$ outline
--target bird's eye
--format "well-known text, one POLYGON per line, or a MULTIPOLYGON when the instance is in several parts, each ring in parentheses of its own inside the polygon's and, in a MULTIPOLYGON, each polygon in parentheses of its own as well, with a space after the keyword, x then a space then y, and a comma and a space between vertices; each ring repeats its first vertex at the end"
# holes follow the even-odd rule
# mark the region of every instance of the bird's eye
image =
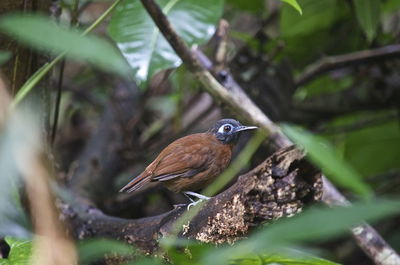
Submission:
POLYGON ((225 124, 221 126, 218 131, 220 133, 227 133, 231 132, 233 128, 232 125, 228 124, 225 124))
POLYGON ((231 126, 227 125, 223 127, 224 132, 228 132, 231 131, 231 126))

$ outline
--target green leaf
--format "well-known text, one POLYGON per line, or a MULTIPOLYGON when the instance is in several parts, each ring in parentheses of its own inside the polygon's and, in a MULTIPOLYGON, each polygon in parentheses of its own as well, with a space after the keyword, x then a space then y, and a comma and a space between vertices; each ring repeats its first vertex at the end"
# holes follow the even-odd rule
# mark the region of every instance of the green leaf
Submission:
POLYGON ((371 201, 358 202, 349 207, 319 208, 310 209, 301 214, 291 218, 280 219, 278 222, 268 226, 257 232, 249 238, 240 242, 233 246, 223 248, 213 251, 203 260, 202 264, 228 264, 230 260, 242 257, 245 255, 281 252, 285 246, 303 242, 311 242, 315 243, 318 240, 325 240, 337 237, 347 231, 351 227, 361 223, 365 220, 372 221, 400 212, 400 201, 375 200, 371 201))
POLYGON ((339 153, 330 142, 321 137, 313 135, 301 128, 288 125, 282 125, 282 129, 285 134, 297 144, 305 148, 308 154, 308 157, 335 183, 343 187, 348 188, 364 197, 371 196, 372 192, 369 186, 362 181, 362 177, 345 161, 341 157, 339 153))
POLYGON ((317 257, 296 249, 290 248, 283 248, 279 251, 273 252, 266 254, 255 255, 255 254, 248 255, 232 261, 231 260, 230 265, 252 265, 261 264, 269 264, 292 265, 296 264, 299 265, 339 265, 338 263, 332 262, 328 260, 317 257))
POLYGON ((290 37, 302 35, 306 35, 319 30, 329 27, 334 21, 341 13, 339 4, 337 0, 302 0, 302 9, 305 15, 301 16, 292 8, 283 6, 280 18, 280 26, 281 36, 285 38, 290 37))
POLYGON ((375 37, 376 33, 380 20, 380 0, 353 0, 355 9, 356 16, 359 23, 366 35, 368 40, 371 41, 375 37))
POLYGON ((67 29, 57 24, 45 16, 30 14, 11 14, 3 16, 0 20, 0 30, 15 38, 19 41, 31 47, 40 51, 48 51, 55 55, 65 52, 67 57, 75 60, 88 62, 104 70, 123 75, 127 74, 130 69, 118 51, 108 42, 96 36, 82 36, 83 33, 73 29, 67 29))
POLYGON ((11 58, 12 54, 11 52, 7 51, 0 51, 0 65, 1 65, 5 63, 11 58))
POLYGON ((31 256, 32 250, 32 241, 30 240, 24 240, 10 237, 6 237, 5 240, 10 247, 10 251, 9 255, 7 259, 0 259, 0 265, 29 265, 30 263, 31 256))
MULTIPOLYGON (((110 22, 108 30, 111 38, 117 42, 118 46, 132 68, 134 72, 137 82, 143 87, 157 71, 168 68, 177 67, 181 64, 181 60, 175 53, 158 29, 139 1, 133 0, 125 0, 117 9, 110 22)), ((215 25, 222 14, 223 6, 223 0, 159 0, 158 3, 176 31, 186 42, 189 46, 204 43, 211 37, 215 29, 215 25)))
POLYGON ((297 1, 298 0, 280 0, 287 3, 290 5, 299 12, 300 15, 302 15, 302 10, 300 6, 297 1))
POLYGON ((79 258, 81 263, 89 263, 97 260, 103 258, 105 254, 114 254, 124 256, 126 256, 134 254, 134 250, 133 247, 125 243, 119 241, 107 239, 93 239, 87 240, 79 243, 78 248, 79 258))

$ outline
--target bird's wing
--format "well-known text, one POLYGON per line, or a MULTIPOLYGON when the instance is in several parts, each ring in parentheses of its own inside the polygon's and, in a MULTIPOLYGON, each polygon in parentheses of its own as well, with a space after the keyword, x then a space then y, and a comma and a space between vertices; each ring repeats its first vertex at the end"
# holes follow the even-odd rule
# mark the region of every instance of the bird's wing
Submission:
POLYGON ((177 140, 162 151, 159 156, 145 171, 151 171, 153 176, 152 180, 165 181, 180 177, 191 177, 202 171, 206 170, 208 165, 211 161, 213 154, 212 142, 211 142, 202 134, 195 134, 177 140))
POLYGON ((165 181, 179 177, 189 177, 193 176, 207 168, 208 163, 210 163, 213 156, 213 143, 206 134, 201 133, 199 134, 194 134, 178 139, 165 148, 158 156, 140 175, 136 177, 120 190, 121 191, 131 192, 139 189, 151 181, 165 181))

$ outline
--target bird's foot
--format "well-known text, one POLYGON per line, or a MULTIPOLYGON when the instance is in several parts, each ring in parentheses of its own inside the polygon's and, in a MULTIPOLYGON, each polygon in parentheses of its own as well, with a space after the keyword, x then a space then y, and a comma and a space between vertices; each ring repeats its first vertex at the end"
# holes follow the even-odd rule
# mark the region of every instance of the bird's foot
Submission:
POLYGON ((186 191, 182 193, 192 202, 187 205, 187 210, 191 209, 189 208, 196 205, 200 202, 205 200, 209 200, 211 198, 209 197, 204 195, 189 191, 186 191), (192 196, 197 198, 200 200, 195 201, 189 196, 192 196))
POLYGON ((191 209, 189 208, 196 205, 200 202, 204 200, 198 199, 200 200, 194 201, 192 202, 187 205, 187 209, 188 211, 191 209))

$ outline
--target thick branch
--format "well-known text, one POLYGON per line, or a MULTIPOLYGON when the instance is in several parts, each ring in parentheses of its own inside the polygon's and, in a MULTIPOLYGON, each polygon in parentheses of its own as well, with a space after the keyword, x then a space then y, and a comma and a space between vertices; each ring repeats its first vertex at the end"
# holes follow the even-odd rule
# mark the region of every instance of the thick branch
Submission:
MULTIPOLYGON (((322 197, 322 181, 319 172, 304 158, 304 154, 293 147, 289 147, 274 154, 254 169, 243 175, 229 188, 211 199, 207 203, 189 223, 181 228, 181 235, 188 238, 193 238, 205 242, 221 243, 226 242, 232 242, 244 236, 253 227, 265 222, 270 222, 284 216, 290 216, 302 210, 305 204, 318 200, 322 197)), ((167 213, 157 216, 132 220, 125 219, 108 216, 95 209, 87 206, 82 210, 82 203, 78 206, 64 204, 61 208, 64 217, 72 227, 71 231, 79 239, 98 236, 116 238, 137 246, 150 254, 158 248, 158 238, 170 234, 172 225, 180 215, 186 211, 186 207, 178 207, 167 213)))
MULTIPOLYGON (((160 31, 168 41, 175 51, 192 72, 202 83, 207 91, 217 100, 225 104, 235 113, 247 120, 258 125, 273 136, 272 139, 279 142, 277 146, 283 147, 291 144, 290 140, 281 133, 279 127, 274 124, 248 97, 243 91, 229 91, 225 88, 203 67, 184 42, 176 33, 158 5, 152 0, 140 0, 158 27, 160 31)), ((368 245, 370 241, 376 241, 391 253, 389 255, 392 259, 400 259, 396 252, 380 237, 373 238, 368 241, 359 234, 355 233, 353 229, 353 236, 357 238, 357 242, 366 253, 373 259, 376 264, 391 264, 387 262, 381 263, 381 259, 376 255, 377 251, 373 251, 377 247, 373 245, 369 248, 363 248, 364 243, 368 245)), ((331 200, 337 203, 343 203, 343 196, 337 191, 335 187, 325 180, 331 186, 331 190, 336 191, 332 195, 331 200)), ((373 236, 378 234, 371 226, 364 226, 366 234, 373 236)))
POLYGON ((315 77, 328 71, 344 67, 361 63, 384 60, 389 58, 390 59, 396 58, 400 57, 400 45, 391 45, 375 49, 356 52, 348 54, 323 58, 307 67, 303 74, 298 77, 295 83, 296 86, 300 86, 306 83, 315 78, 315 77))

